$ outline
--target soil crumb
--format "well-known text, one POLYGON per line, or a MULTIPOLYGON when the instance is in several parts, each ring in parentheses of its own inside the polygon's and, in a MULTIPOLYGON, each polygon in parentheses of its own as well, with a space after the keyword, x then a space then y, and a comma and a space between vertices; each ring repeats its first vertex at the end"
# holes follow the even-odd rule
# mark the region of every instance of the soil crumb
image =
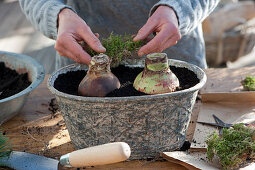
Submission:
POLYGON ((185 141, 181 148, 180 147, 179 151, 188 151, 186 150, 190 149, 191 143, 189 141, 185 141))
POLYGON ((16 71, 6 67, 5 64, 6 63, 0 62, 0 100, 11 96, 18 93, 23 90, 27 88, 31 83, 28 79, 28 74, 26 73, 22 74, 18 74, 16 71))
POLYGON ((59 111, 59 106, 56 100, 56 98, 52 98, 49 103, 49 105, 48 110, 51 111, 51 114, 54 118, 55 114, 56 113, 59 111))
MULTIPOLYGON (((136 77, 139 73, 143 71, 143 68, 132 68, 123 66, 119 66, 119 67, 111 69, 112 73, 120 80, 121 85, 120 89, 115 90, 108 94, 107 97, 119 97, 138 96, 147 95, 134 89, 133 84, 134 81, 136 77)), ((54 84, 54 87, 58 90, 65 93, 73 95, 78 95, 78 92, 77 94, 79 84, 86 74, 86 71, 80 70, 78 71, 71 71, 64 74, 59 75, 54 84)), ((198 82, 199 84, 199 80, 195 74, 191 71, 185 68, 180 68, 172 66, 170 66, 170 69, 175 73, 178 78, 180 82, 180 87, 176 90, 178 91, 186 89, 195 86, 198 82)))

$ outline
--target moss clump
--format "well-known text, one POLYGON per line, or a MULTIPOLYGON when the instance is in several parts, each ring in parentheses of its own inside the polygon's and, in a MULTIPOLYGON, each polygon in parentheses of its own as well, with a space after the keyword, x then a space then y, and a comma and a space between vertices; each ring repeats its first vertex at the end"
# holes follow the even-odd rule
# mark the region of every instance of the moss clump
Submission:
MULTIPOLYGON (((125 36, 118 35, 114 35, 112 32, 108 38, 103 38, 101 41, 102 45, 106 48, 106 50, 105 54, 109 56, 111 60, 111 67, 117 67, 121 61, 125 59, 126 58, 132 58, 133 55, 136 55, 137 52, 140 47, 144 44, 143 41, 139 41, 135 42, 133 41, 133 37, 130 35, 123 35, 125 36)), ((91 49, 92 48, 88 48, 86 49, 85 50, 92 56, 97 55, 99 54, 91 49)))
MULTIPOLYGON (((6 157, 8 157, 10 155, 11 149, 10 142, 9 144, 9 139, 5 136, 3 134, 1 130, 0 131, 0 159, 6 157)), ((0 165, 1 167, 1 163, 0 165)))
POLYGON ((220 162, 224 169, 231 169, 239 167, 241 164, 246 162, 246 160, 254 160, 255 158, 255 129, 253 128, 244 126, 244 124, 237 124, 232 127, 228 129, 224 128, 223 127, 223 132, 220 136, 216 133, 210 134, 206 142, 208 146, 207 149, 207 156, 209 160, 212 160, 215 154, 218 157, 220 162))
POLYGON ((251 75, 247 76, 244 80, 241 81, 242 86, 243 84, 244 90, 252 91, 255 91, 255 76, 249 76, 251 75))

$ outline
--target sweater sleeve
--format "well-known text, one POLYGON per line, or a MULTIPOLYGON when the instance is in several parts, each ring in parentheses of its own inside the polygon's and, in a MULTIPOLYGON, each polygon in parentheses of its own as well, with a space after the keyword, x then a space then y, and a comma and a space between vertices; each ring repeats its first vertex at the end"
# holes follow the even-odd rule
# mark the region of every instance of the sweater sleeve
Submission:
POLYGON ((180 32, 183 35, 187 34, 193 30, 200 24, 201 24, 204 19, 212 12, 217 5, 220 0, 160 0, 158 3, 153 6, 150 12, 150 16, 154 13, 158 6, 163 5, 169 6, 169 7, 173 8, 176 13, 179 22, 179 26, 180 32))
POLYGON ((61 10, 65 8, 69 8, 73 10, 70 6, 65 5, 63 1, 61 0, 19 0, 20 4, 22 10, 26 16, 30 21, 35 28, 41 32, 46 36, 52 39, 56 39, 57 35, 57 27, 58 15, 61 10))

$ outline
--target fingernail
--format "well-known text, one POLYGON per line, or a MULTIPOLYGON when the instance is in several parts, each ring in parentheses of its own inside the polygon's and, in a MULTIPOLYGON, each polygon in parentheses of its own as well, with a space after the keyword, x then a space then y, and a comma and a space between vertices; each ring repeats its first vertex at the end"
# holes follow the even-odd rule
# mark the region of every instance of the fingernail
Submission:
POLYGON ((138 56, 139 55, 140 56, 144 56, 145 55, 144 52, 139 52, 138 56))
POLYGON ((105 51, 106 51, 105 47, 104 47, 101 45, 99 45, 100 50, 105 51))
POLYGON ((139 40, 140 36, 138 35, 136 35, 133 39, 133 41, 135 41, 139 40))

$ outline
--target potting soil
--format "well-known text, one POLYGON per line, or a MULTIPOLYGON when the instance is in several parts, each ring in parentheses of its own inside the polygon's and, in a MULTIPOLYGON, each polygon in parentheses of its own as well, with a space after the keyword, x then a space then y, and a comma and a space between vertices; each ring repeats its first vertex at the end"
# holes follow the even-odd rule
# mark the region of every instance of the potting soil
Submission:
POLYGON ((0 100, 11 96, 18 93, 28 87, 31 83, 28 79, 28 74, 26 73, 22 74, 18 74, 16 71, 6 67, 4 63, 2 62, 0 62, 0 100), (5 86, 8 85, 7 87, 5 86))
MULTIPOLYGON (((134 81, 136 77, 139 73, 143 71, 143 68, 132 68, 123 66, 119 66, 119 67, 111 69, 112 73, 120 80, 121 85, 120 89, 117 89, 108 94, 107 97, 119 97, 136 96, 147 95, 134 89, 133 84, 134 81)), ((80 70, 78 71, 71 71, 64 74, 59 75, 54 84, 54 87, 58 90, 65 93, 73 95, 78 95, 78 88, 79 84, 86 74, 86 71, 80 70)), ((187 89, 194 86, 198 83, 199 83, 199 80, 195 74, 191 71, 185 68, 180 68, 172 66, 169 68, 175 73, 178 78, 180 82, 180 87, 176 90, 180 91, 179 90, 187 89)))

